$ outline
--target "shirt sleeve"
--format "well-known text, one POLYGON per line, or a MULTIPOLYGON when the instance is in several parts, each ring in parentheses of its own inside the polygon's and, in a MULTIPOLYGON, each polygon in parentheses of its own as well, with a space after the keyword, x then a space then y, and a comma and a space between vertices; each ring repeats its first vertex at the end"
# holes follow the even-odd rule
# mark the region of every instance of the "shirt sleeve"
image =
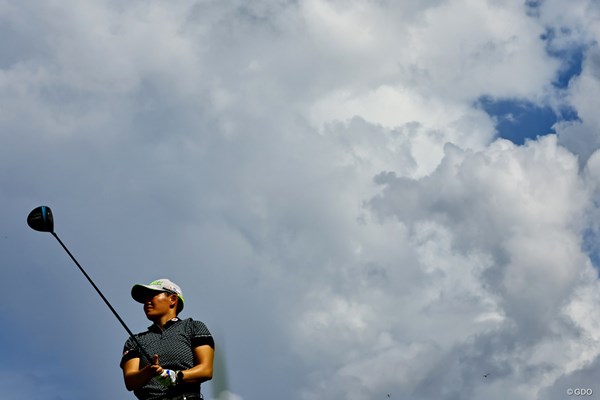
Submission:
POLYGON ((210 332, 204 323, 200 321, 192 321, 191 331, 191 347, 193 348, 198 347, 204 345, 208 345, 214 349, 215 345, 214 340, 210 332))
POLYGON ((140 358, 140 355, 139 350, 137 346, 131 338, 129 338, 126 342, 123 349, 123 352, 120 364, 121 369, 123 367, 124 363, 131 359, 136 358, 140 358))

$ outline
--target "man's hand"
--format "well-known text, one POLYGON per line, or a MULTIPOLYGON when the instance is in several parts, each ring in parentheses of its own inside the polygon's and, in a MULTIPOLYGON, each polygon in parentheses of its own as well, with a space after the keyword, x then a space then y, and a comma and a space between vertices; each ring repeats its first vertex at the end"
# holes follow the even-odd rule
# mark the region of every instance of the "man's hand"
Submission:
POLYGON ((172 370, 168 369, 163 369, 159 364, 158 355, 154 356, 153 364, 149 366, 155 379, 159 382, 165 386, 171 386, 176 384, 177 379, 176 372, 172 370))
POLYGON ((163 369, 163 370, 162 374, 156 377, 157 382, 158 381, 165 386, 169 387, 170 386, 175 385, 177 380, 176 372, 172 370, 168 369, 163 369))

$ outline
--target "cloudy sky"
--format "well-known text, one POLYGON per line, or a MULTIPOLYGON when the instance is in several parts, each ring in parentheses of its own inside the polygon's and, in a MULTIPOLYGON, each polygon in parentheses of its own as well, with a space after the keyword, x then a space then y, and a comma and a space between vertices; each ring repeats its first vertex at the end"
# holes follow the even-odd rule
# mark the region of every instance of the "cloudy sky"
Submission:
POLYGON ((0 249, 2 270, 0 386, 3 400, 133 399, 124 387, 118 363, 127 334, 51 235, 30 231, 25 222, 28 211, 41 204, 52 207, 57 232, 134 332, 148 327, 141 306, 130 298, 130 286, 166 276, 182 286, 187 304, 182 316, 203 320, 216 337, 218 361, 216 379, 203 386, 206 399, 234 400, 409 399, 557 400, 570 398, 567 390, 581 388, 600 393, 600 151, 600 99, 600 3, 593 0, 180 0, 0 1, 0 249))

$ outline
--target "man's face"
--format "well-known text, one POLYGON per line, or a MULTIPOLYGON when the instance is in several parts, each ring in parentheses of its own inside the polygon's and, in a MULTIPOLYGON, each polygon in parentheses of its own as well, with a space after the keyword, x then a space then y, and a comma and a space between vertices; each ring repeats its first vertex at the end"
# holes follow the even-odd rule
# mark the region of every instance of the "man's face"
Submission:
POLYGON ((156 317, 160 317, 168 313, 172 310, 171 305, 175 304, 174 295, 164 292, 148 292, 145 298, 144 305, 144 311, 148 319, 152 320, 156 318, 156 317))

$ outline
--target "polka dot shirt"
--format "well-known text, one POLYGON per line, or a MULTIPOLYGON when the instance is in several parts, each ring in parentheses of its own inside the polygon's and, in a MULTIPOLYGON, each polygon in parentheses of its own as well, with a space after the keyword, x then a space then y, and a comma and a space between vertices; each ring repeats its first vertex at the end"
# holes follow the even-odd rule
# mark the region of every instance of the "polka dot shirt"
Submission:
MULTIPOLYGON (((158 354, 159 363, 164 369, 179 370, 186 370, 194 366, 193 349, 199 346, 208 345, 214 348, 214 341, 210 332, 203 322, 194 320, 190 318, 183 320, 175 318, 166 324, 164 330, 155 324, 149 327, 147 331, 134 336, 149 355, 158 354)), ((173 396, 183 394, 200 393, 200 383, 184 383, 168 388, 152 378, 143 388, 133 391, 137 398, 141 400, 154 400, 162 398, 166 395, 173 396)), ((141 354, 135 342, 130 337, 125 344, 121 361, 121 368, 127 360, 140 357, 140 369, 148 365, 149 361, 141 354)))

